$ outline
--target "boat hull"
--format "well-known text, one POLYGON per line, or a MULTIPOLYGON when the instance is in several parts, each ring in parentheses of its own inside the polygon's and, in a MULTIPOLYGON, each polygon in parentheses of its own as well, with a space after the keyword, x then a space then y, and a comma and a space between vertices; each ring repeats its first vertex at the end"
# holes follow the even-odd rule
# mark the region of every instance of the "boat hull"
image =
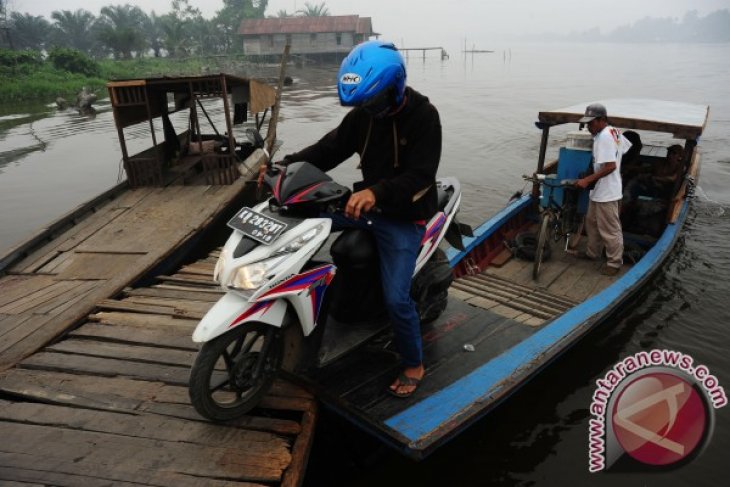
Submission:
MULTIPOLYGON (((642 289, 670 254, 680 234, 688 213, 688 202, 685 201, 675 222, 668 225, 654 245, 640 260, 604 289, 536 326, 526 326, 519 316, 508 317, 499 306, 489 309, 479 308, 480 301, 472 298, 465 302, 458 295, 450 297, 448 310, 437 322, 423 329, 426 378, 415 397, 405 400, 389 397, 384 389, 398 371, 397 357, 391 350, 380 350, 376 344, 351 354, 332 368, 300 374, 298 378, 312 388, 324 404, 409 457, 422 459, 492 410, 619 309, 642 289), (465 344, 475 344, 475 353, 464 353, 465 344)), ((448 256, 457 276, 459 267, 471 258, 473 264, 482 257, 495 254, 497 249, 482 249, 485 243, 499 240, 506 234, 526 225, 532 206, 531 197, 527 196, 514 202, 475 230, 475 236, 465 240, 466 251, 449 250, 448 256)))

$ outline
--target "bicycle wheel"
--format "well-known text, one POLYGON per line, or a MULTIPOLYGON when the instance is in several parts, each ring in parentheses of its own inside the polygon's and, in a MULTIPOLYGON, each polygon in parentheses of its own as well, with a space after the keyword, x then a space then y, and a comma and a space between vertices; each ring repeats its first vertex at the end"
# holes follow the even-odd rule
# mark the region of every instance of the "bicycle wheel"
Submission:
POLYGON ((548 235, 550 230, 551 213, 546 212, 542 215, 542 219, 537 241, 537 245, 535 251, 535 257, 533 265, 533 279, 537 280, 539 275, 544 255, 545 248, 549 243, 548 235))

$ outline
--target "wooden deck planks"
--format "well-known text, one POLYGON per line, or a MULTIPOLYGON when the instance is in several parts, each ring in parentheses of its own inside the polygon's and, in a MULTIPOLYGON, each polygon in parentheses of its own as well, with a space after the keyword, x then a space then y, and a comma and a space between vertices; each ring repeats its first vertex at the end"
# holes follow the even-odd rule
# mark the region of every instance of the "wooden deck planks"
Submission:
POLYGON ((189 403, 187 381, 197 348, 190 338, 196 319, 190 319, 185 310, 203 313, 220 294, 197 288, 169 289, 152 287, 144 289, 127 289, 118 300, 103 299, 89 322, 70 333, 67 337, 22 360, 16 367, 0 374, 0 393, 13 401, 0 401, 0 436, 13 444, 0 449, 0 481, 62 485, 250 486, 261 485, 301 485, 312 440, 318 411, 311 394, 288 382, 276 381, 255 412, 232 422, 217 425, 201 418, 189 403))
POLYGON ((61 426, 43 426, 3 421, 4 446, 1 459, 2 465, 8 467, 33 468, 42 465, 50 471, 75 474, 101 474, 110 479, 157 485, 203 485, 200 481, 201 476, 220 480, 258 482, 272 482, 280 480, 284 467, 290 460, 290 455, 285 449, 276 455, 262 458, 247 450, 244 456, 239 450, 220 447, 203 448, 193 443, 166 441, 141 437, 100 433, 79 428, 68 428, 61 426), (189 477, 192 482, 184 481, 189 477))
POLYGON ((539 278, 536 282, 532 277, 532 262, 520 259, 513 259, 500 268, 487 268, 479 277, 483 278, 502 279, 526 289, 532 289, 557 303, 571 305, 579 303, 601 291, 621 277, 631 267, 625 264, 617 276, 605 276, 600 273, 600 262, 584 260, 565 254, 561 249, 554 249, 553 258, 543 263, 539 278))
POLYGON ((554 256, 543 264, 538 281, 532 278, 533 262, 514 258, 499 267, 489 267, 477 276, 466 276, 454 282, 450 294, 469 303, 532 327, 539 326, 604 289, 623 275, 630 268, 626 264, 617 276, 604 276, 599 272, 600 263, 579 259, 564 252, 560 249, 554 249, 554 256))
POLYGON ((276 382, 257 411, 221 426, 201 419, 188 401, 187 380, 197 347, 190 339, 194 325, 222 294, 210 278, 219 251, 186 266, 167 280, 145 289, 125 289, 208 224, 237 197, 245 183, 245 177, 228 186, 192 186, 127 190, 87 212, 79 221, 55 222, 28 253, 20 246, 7 255, 14 259, 0 280, 0 394, 0 433, 4 446, 0 450, 0 482, 4 485, 98 485, 215 486, 301 485, 317 417, 316 403, 309 393, 287 382, 276 382), (85 323, 54 344, 48 342, 86 318, 85 323), (108 299, 122 292, 119 299, 108 299))
POLYGON ((212 293, 206 293, 180 289, 174 289, 159 287, 147 287, 149 288, 129 289, 124 289, 124 296, 133 296, 159 298, 164 298, 179 299, 188 302, 215 302, 222 296, 223 292, 219 289, 212 293))
MULTIPOLYGON (((61 238, 57 238, 36 250, 16 265, 13 269, 17 272, 28 273, 34 273, 39 271, 50 262, 61 255, 65 255, 75 247, 81 243, 87 238, 105 226, 113 223, 116 218, 128 210, 125 208, 115 208, 109 207, 104 210, 98 211, 88 216, 65 232, 61 238)), ((113 201, 110 205, 114 205, 113 201)))
POLYGON ((2 310, 5 306, 12 305, 17 301, 23 299, 48 287, 53 285, 56 281, 50 276, 22 276, 13 275, 4 277, 0 280, 2 292, 0 295, 0 313, 4 313, 2 310))
POLYGON ((167 365, 188 368, 195 358, 196 352, 176 349, 139 345, 122 344, 111 342, 102 342, 69 338, 49 346, 46 350, 53 352, 103 358, 126 360, 155 364, 167 365))
POLYGON ((457 299, 451 299, 445 312, 438 320, 423 326, 423 351, 426 368, 425 379, 411 398, 395 398, 387 392, 387 387, 397 375, 401 366, 397 355, 393 352, 386 335, 346 355, 330 367, 300 373, 300 378, 308 383, 327 404, 358 422, 379 428, 385 428, 382 422, 452 384, 535 332, 534 328, 504 317, 490 310, 486 311, 457 299))
POLYGON ((106 324, 89 322, 69 333, 70 337, 89 339, 96 339, 106 341, 131 344, 149 345, 182 349, 187 350, 197 350, 197 345, 190 340, 192 327, 168 326, 156 329, 147 329, 143 327, 125 324, 106 324))
MULTIPOLYGON (((246 177, 226 186, 170 186, 162 188, 145 188, 123 190, 112 198, 101 201, 89 211, 68 221, 59 220, 47 228, 59 228, 45 237, 45 241, 30 249, 26 257, 9 266, 6 275, 0 277, 0 350, 0 371, 8 368, 44 345, 84 318, 99 301, 113 296, 152 269, 211 222, 223 208, 228 207, 244 188, 246 177), (37 320, 28 320, 29 314, 38 316, 37 320), (23 322, 32 326, 19 326, 23 322)), ((193 263, 185 276, 202 277, 210 262, 193 263)), ((178 308, 192 318, 200 318, 199 307, 178 308)), ((21 246, 12 255, 23 255, 21 246)))
MULTIPOLYGON (((510 262, 503 267, 499 268, 497 273, 491 273, 491 268, 480 274, 473 276, 465 276, 455 281, 452 286, 451 295, 470 304, 525 325, 532 327, 540 326, 545 322, 565 312, 578 303, 570 299, 556 295, 543 288, 536 285, 530 286, 524 285, 517 277, 531 269, 519 263, 510 262)), ((561 266, 559 273, 563 270, 561 266)))

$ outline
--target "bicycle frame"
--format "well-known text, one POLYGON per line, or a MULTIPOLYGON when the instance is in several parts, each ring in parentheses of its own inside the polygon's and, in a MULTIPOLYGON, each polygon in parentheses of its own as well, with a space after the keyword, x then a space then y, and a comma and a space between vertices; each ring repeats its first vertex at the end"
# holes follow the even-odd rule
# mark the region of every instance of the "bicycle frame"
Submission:
POLYGON ((565 237, 565 250, 567 250, 570 240, 571 235, 577 230, 577 209, 578 190, 573 187, 574 180, 562 180, 554 182, 549 178, 539 178, 535 179, 529 178, 541 185, 543 189, 542 193, 547 202, 541 213, 541 220, 543 215, 547 212, 550 219, 549 227, 552 231, 552 240, 556 242, 565 237), (562 188, 564 191, 562 204, 557 201, 554 197, 554 188, 562 188))
POLYGON ((546 203, 540 214, 540 228, 537 238, 537 245, 533 270, 533 279, 538 278, 543 258, 545 246, 549 246, 549 237, 552 232, 552 240, 556 242, 562 238, 565 238, 564 250, 567 251, 570 244, 572 234, 577 230, 577 212, 578 190, 574 188, 575 180, 566 179, 557 181, 543 174, 537 174, 533 177, 523 176, 525 180, 541 185, 541 199, 545 198, 546 203), (562 205, 558 203, 553 196, 553 188, 560 188, 564 189, 562 205))

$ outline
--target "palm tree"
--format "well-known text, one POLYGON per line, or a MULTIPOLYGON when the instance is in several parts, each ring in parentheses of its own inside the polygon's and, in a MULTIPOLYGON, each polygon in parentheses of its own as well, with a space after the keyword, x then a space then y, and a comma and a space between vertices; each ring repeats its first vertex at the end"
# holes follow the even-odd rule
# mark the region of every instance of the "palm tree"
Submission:
POLYGON ((174 57, 187 54, 196 46, 200 45, 200 40, 195 38, 197 24, 203 19, 200 10, 189 5, 189 0, 172 0, 172 12, 160 17, 160 25, 163 35, 163 43, 170 56, 174 57))
POLYGON ((68 10, 56 11, 52 12, 51 17, 54 21, 54 35, 57 44, 73 48, 82 52, 88 53, 92 50, 93 44, 92 34, 93 25, 96 20, 95 16, 90 11, 79 9, 74 12, 68 10))
POLYGON ((226 48, 225 35, 212 20, 207 20, 201 16, 192 20, 189 26, 189 32, 194 40, 192 44, 195 48, 197 54, 202 55, 224 53, 226 48))
POLYGON ((189 45, 190 37, 188 33, 188 21, 182 21, 171 14, 167 14, 160 17, 160 26, 163 34, 162 43, 165 48, 168 52, 169 56, 176 57, 186 54, 189 45))
POLYGON ((49 22, 41 16, 34 16, 28 13, 22 14, 13 11, 10 15, 10 30, 14 47, 18 49, 30 49, 41 50, 45 48, 51 32, 51 26, 49 22))
POLYGON ((305 1, 305 7, 297 11, 300 15, 305 16, 319 17, 320 16, 329 16, 329 11, 324 1, 318 5, 313 5, 305 1))
POLYGON ((98 37, 101 42, 114 54, 115 58, 131 59, 133 51, 139 55, 146 45, 144 34, 142 30, 147 21, 147 15, 138 7, 127 4, 122 6, 105 6, 100 10, 98 37))
POLYGON ((161 57, 162 53, 164 33, 162 27, 162 17, 156 15, 156 12, 152 11, 145 22, 144 26, 144 30, 148 45, 154 51, 154 57, 161 57))
POLYGON ((268 0, 223 0, 224 6, 221 10, 217 12, 213 21, 214 25, 219 26, 219 31, 223 33, 225 37, 226 51, 232 47, 240 48, 237 38, 237 32, 243 19, 264 18, 265 11, 268 4, 268 0))
POLYGON ((0 0, 0 47, 8 47, 12 50, 14 48, 11 36, 10 35, 10 29, 7 23, 7 19, 6 0, 0 0))

